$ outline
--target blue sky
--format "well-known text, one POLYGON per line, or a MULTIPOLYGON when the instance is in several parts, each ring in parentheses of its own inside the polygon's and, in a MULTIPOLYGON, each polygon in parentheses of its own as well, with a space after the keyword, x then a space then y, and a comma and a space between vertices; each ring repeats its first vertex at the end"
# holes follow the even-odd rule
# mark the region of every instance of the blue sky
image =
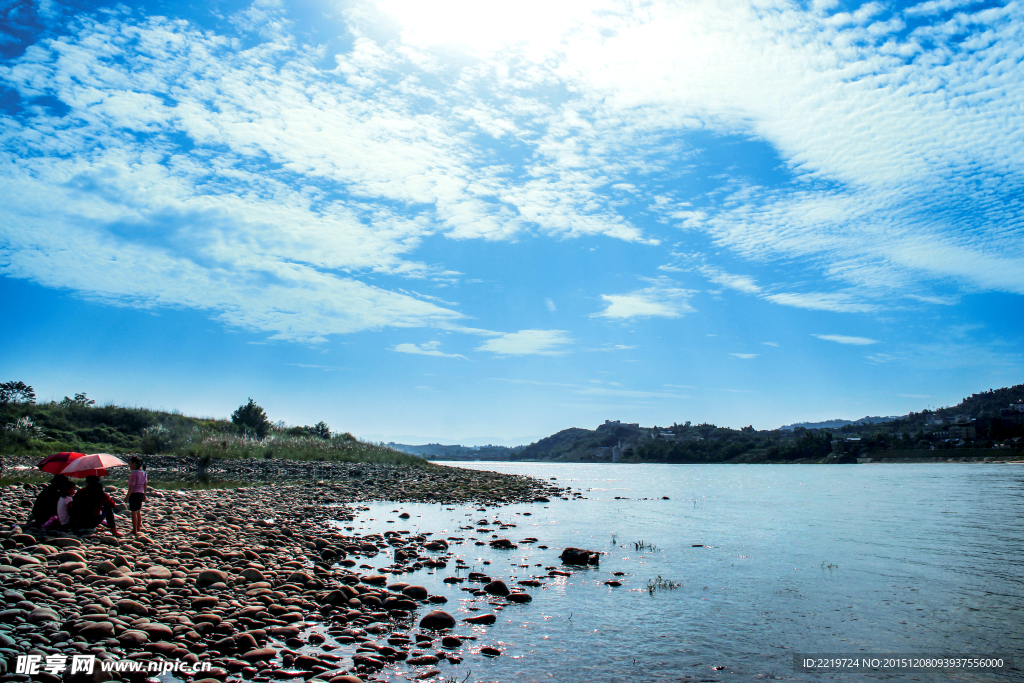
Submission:
POLYGON ((1024 5, 945 0, 906 4, 760 1, 485 3, 464 0, 351 2, 85 3, 2 0, 0 28, 0 374, 33 384, 42 400, 84 391, 97 400, 224 417, 251 395, 277 420, 296 425, 318 422, 371 439, 519 442, 613 418, 655 425, 691 421, 768 428, 796 421, 892 414, 951 404, 972 392, 1023 382, 1024 208, 1024 5))

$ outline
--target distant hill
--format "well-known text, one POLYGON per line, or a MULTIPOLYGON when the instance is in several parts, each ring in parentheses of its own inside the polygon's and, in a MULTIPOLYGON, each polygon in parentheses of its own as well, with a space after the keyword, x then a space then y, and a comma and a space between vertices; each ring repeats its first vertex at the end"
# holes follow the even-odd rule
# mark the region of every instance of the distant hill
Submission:
POLYGON ((641 432, 638 426, 619 423, 606 423, 593 430, 571 428, 563 430, 527 446, 519 451, 517 459, 546 460, 558 459, 568 455, 580 455, 589 454, 598 449, 612 447, 621 441, 625 444, 636 442, 641 432))
POLYGON ((798 427, 803 427, 807 429, 837 429, 849 425, 862 425, 877 424, 895 421, 901 419, 906 416, 867 416, 858 420, 847 420, 839 419, 817 422, 804 422, 785 425, 779 428, 781 430, 792 430, 798 427))
POLYGON ((504 446, 489 445, 481 446, 450 445, 435 443, 420 445, 413 445, 388 442, 386 447, 408 454, 432 460, 511 460, 520 448, 511 448, 504 446))
POLYGON ((937 409, 935 413, 944 417, 950 417, 957 414, 968 414, 973 418, 996 417, 1011 404, 1024 401, 1024 384, 978 393, 964 399, 958 404, 952 407, 937 409))

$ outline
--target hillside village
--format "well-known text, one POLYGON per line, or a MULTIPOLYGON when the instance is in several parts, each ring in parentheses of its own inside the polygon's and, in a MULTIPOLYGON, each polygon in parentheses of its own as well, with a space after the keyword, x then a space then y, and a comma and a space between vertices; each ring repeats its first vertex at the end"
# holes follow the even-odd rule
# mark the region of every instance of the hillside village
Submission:
POLYGON ((594 429, 569 428, 526 446, 511 448, 496 446, 476 447, 429 445, 412 447, 389 443, 391 447, 431 459, 590 462, 664 462, 668 463, 703 462, 825 462, 840 463, 867 462, 880 459, 1002 459, 1024 457, 1024 385, 973 394, 955 406, 894 417, 867 417, 855 421, 839 420, 791 425, 772 430, 756 430, 751 426, 735 429, 708 424, 677 423, 670 426, 649 426, 609 419, 594 429))

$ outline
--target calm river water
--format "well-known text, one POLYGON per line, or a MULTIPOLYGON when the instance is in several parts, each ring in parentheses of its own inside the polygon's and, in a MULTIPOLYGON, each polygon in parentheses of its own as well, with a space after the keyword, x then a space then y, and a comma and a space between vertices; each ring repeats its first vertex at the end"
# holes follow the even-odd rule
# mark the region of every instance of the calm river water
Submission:
MULTIPOLYGON (((815 466, 444 463, 549 478, 583 493, 586 499, 479 509, 386 503, 370 505, 354 522, 359 532, 409 529, 468 539, 451 550, 474 569, 513 584, 559 564, 560 549, 571 545, 605 552, 599 565, 530 589, 534 602, 503 608, 495 625, 456 630, 478 636, 461 665, 440 664, 443 673, 472 681, 847 680, 1023 680, 1024 659, 1024 465, 943 464, 815 466), (1018 669, 1003 673, 971 671, 931 673, 887 672, 833 674, 794 671, 793 653, 845 655, 1014 656, 1018 669), (539 543, 505 551, 474 545, 470 537, 489 542, 492 533, 517 541, 534 536, 539 543), (516 524, 516 528, 484 534, 458 529, 484 519, 516 524), (504 655, 490 659, 472 653, 485 645, 498 646, 504 655), (648 584, 659 579, 679 586, 648 591, 648 584), (603 583, 616 577, 623 585, 614 589, 603 583), (402 521, 393 510, 413 515, 402 521)), ((487 602, 460 590, 473 584, 444 584, 442 579, 453 574, 454 563, 435 573, 424 570, 400 578, 448 597, 447 610, 459 618, 493 609, 487 602)))

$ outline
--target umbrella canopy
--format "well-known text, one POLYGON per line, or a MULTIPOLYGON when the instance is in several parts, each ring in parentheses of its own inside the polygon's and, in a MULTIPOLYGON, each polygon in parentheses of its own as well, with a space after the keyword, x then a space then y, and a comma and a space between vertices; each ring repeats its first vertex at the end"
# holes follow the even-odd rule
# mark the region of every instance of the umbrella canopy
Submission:
POLYGON ((85 454, 76 452, 60 452, 47 457, 37 464, 37 468, 42 471, 52 474, 61 474, 68 465, 80 458, 85 456, 85 454))
POLYGON ((108 474, 107 467, 126 466, 129 464, 115 456, 103 453, 98 454, 89 454, 78 458, 64 469, 60 474, 76 477, 87 477, 93 475, 100 476, 104 476, 108 474))

